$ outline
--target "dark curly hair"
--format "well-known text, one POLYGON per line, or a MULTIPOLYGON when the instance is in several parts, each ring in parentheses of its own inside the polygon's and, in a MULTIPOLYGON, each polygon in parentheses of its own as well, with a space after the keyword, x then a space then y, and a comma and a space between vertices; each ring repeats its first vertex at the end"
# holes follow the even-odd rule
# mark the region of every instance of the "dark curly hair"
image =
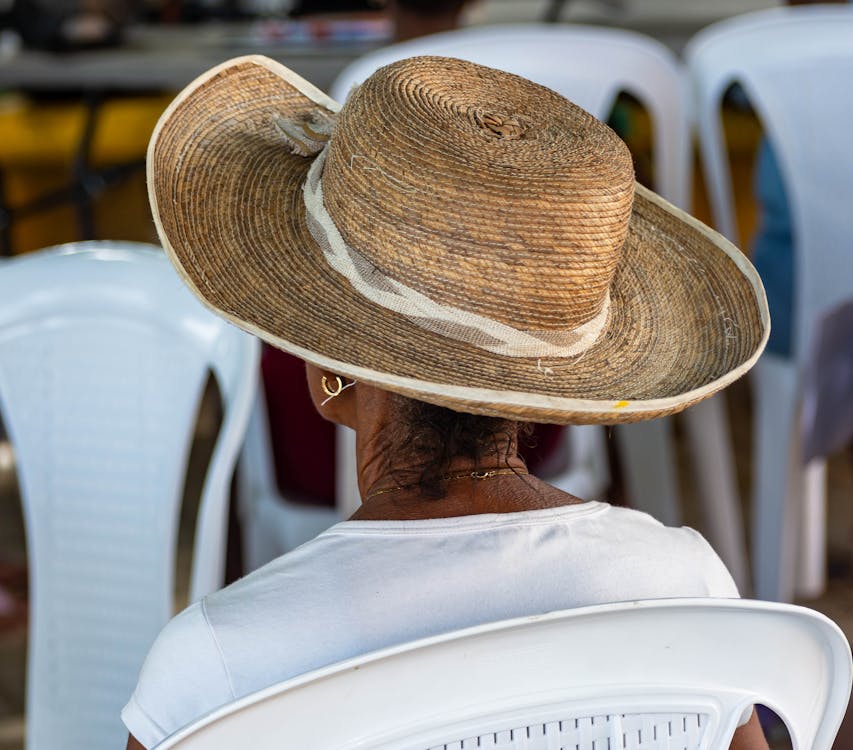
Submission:
MULTIPOLYGON (((398 470, 394 476, 400 484, 417 484, 422 497, 434 499, 443 498, 447 493, 447 474, 454 458, 461 457, 473 460, 476 464, 487 455, 494 455, 496 450, 504 450, 508 455, 515 450, 519 434, 528 436, 531 426, 510 420, 457 412, 453 410, 400 396, 395 396, 401 433, 396 436, 397 451, 409 455, 413 452, 418 460, 418 468, 407 475, 398 470)), ((396 463, 392 454, 388 459, 392 466, 396 463)))

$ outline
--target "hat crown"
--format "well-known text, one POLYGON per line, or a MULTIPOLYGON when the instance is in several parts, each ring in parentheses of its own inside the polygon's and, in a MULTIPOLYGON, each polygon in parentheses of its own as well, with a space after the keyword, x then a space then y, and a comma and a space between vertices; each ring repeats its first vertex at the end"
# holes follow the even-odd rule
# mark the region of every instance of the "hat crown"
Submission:
POLYGON ((566 331, 588 322, 602 310, 628 230, 634 190, 633 166, 626 146, 606 125, 553 91, 516 76, 454 59, 429 57, 404 60, 379 70, 352 94, 338 116, 322 175, 325 206, 345 241, 389 277, 435 300, 528 331, 566 331))

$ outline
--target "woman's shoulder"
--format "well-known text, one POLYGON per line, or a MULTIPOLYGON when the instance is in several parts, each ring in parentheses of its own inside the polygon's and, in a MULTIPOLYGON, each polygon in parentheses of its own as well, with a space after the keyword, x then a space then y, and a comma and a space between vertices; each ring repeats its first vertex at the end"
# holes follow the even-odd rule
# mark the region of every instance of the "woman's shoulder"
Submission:
POLYGON ((285 623, 294 619, 290 612, 310 599, 312 581, 316 579, 317 548, 326 549, 320 541, 315 541, 274 561, 191 605, 171 620, 158 635, 145 660, 134 692, 121 714, 129 731, 146 747, 152 747, 177 730, 242 695, 298 672, 287 672, 289 661, 284 654, 281 659, 282 669, 277 669, 277 649, 287 649, 292 640, 280 636, 285 623))
POLYGON ((130 733, 147 747, 152 747, 173 732, 216 707, 233 700, 234 695, 229 676, 218 649, 215 637, 207 621, 204 600, 191 605, 171 620, 158 635, 145 660, 134 692, 122 713, 122 718, 130 733))
POLYGON ((695 544, 704 542, 704 538, 692 528, 687 526, 668 526, 648 512, 634 508, 602 502, 597 504, 602 507, 601 522, 617 528, 623 526, 651 535, 667 536, 684 539, 685 543, 695 544))
POLYGON ((719 556, 702 534, 688 526, 667 526, 649 514, 638 510, 609 505, 607 511, 601 518, 601 522, 608 525, 608 539, 619 541, 620 559, 634 561, 638 575, 649 575, 655 571, 666 574, 659 579, 662 585, 672 584, 674 593, 659 595, 687 596, 740 597, 731 575, 719 556))

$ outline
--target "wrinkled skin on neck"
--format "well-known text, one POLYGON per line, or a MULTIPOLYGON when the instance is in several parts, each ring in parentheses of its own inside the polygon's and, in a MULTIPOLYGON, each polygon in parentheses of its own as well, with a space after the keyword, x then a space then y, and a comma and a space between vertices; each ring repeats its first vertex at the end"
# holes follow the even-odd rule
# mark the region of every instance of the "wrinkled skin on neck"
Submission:
POLYGON ((454 475, 475 470, 511 470, 517 473, 507 473, 481 480, 460 479, 447 482, 444 497, 429 497, 415 484, 431 457, 417 437, 412 438, 411 425, 407 423, 406 399, 363 383, 358 383, 327 402, 320 384, 323 376, 333 379, 336 375, 307 364, 306 373, 311 394, 320 414, 325 418, 355 429, 359 488, 364 503, 352 518, 396 520, 450 517, 483 513, 511 512, 563 505, 582 501, 527 474, 523 460, 518 456, 516 427, 511 423, 501 423, 500 429, 483 441, 483 451, 475 458, 470 455, 452 455, 445 473, 454 475), (370 496, 381 489, 381 494, 370 496))

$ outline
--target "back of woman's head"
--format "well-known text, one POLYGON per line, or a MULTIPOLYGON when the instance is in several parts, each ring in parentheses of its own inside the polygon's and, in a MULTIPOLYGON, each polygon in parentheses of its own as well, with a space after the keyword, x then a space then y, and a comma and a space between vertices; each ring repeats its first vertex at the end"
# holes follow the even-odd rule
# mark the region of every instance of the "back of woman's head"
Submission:
POLYGON ((429 498, 440 498, 446 494, 446 479, 454 459, 469 459, 477 463, 485 457, 513 453, 520 425, 512 420, 465 413, 413 399, 394 395, 399 435, 395 435, 396 453, 405 454, 410 461, 402 463, 395 461, 396 455, 389 456, 390 465, 411 465, 414 476, 396 477, 403 484, 415 483, 419 485, 421 496, 429 498))

